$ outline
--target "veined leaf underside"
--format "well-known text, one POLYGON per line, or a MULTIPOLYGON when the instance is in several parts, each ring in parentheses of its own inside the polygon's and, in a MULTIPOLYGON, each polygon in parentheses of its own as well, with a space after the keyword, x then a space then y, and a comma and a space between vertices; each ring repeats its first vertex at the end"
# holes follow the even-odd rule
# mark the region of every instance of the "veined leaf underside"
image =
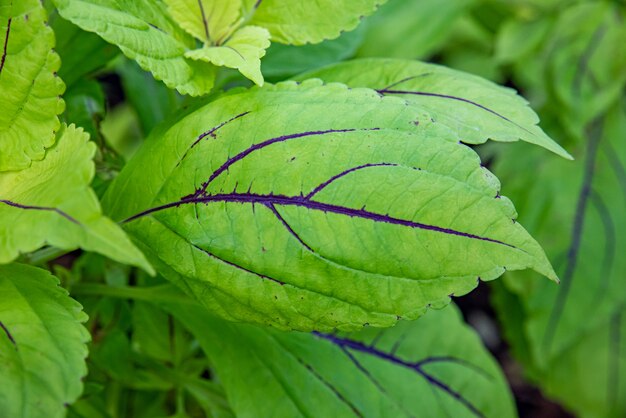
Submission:
MULTIPOLYGON (((430 356, 417 361, 407 361, 394 354, 402 342, 402 336, 388 353, 376 347, 376 340, 367 345, 362 342, 330 334, 315 332, 313 334, 331 343, 340 348, 354 366, 362 373, 384 394, 388 395, 386 389, 364 365, 358 360, 357 355, 363 355, 373 357, 400 367, 406 368, 417 374, 428 382, 428 384, 454 399, 475 416, 480 417, 485 416, 472 402, 432 373, 425 370, 426 365, 437 363, 453 364, 470 370, 482 378, 491 380, 492 376, 483 369, 466 360, 452 356, 430 356)), ((405 410, 408 416, 416 416, 405 410)), ((436 397, 438 392, 434 392, 436 397)))

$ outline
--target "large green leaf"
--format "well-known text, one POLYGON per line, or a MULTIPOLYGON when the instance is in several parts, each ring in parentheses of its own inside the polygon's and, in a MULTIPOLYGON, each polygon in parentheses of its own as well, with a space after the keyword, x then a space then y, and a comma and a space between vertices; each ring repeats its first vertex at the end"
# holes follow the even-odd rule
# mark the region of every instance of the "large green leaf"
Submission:
POLYGON ((410 103, 428 111, 436 121, 444 124, 451 128, 457 140, 473 144, 483 143, 489 139, 507 142, 521 140, 542 146, 562 156, 571 158, 567 152, 545 134, 537 125, 539 120, 536 114, 527 106, 527 102, 513 91, 496 85, 479 77, 440 66, 416 61, 389 59, 361 59, 335 65, 301 75, 297 79, 318 77, 328 82, 341 82, 353 87, 367 87, 376 89, 382 94, 402 97, 410 103))
POLYGON ((457 310, 452 305, 441 311, 432 311, 416 322, 401 321, 395 327, 385 330, 368 329, 356 334, 287 333, 227 322, 211 317, 199 307, 171 304, 166 308, 196 336, 215 368, 217 376, 223 384, 231 407, 238 417, 309 417, 313 416, 354 417, 486 417, 503 418, 516 416, 511 396, 504 377, 495 362, 484 348, 477 335, 464 324, 457 310))
POLYGON ((99 202, 89 186, 94 174, 94 165, 91 159, 95 152, 95 145, 89 142, 86 134, 73 126, 62 127, 57 136, 55 145, 48 150, 44 160, 33 162, 29 168, 16 172, 0 173, 0 264, 14 260, 22 252, 33 251, 46 244, 66 249, 80 247, 87 250, 95 251, 122 262, 140 266, 151 272, 151 267, 116 224, 101 214, 99 202))
POLYGON ((141 67, 153 74, 155 78, 161 80, 170 88, 175 88, 183 94, 200 95, 208 93, 213 88, 216 67, 210 64, 195 61, 184 57, 185 51, 195 48, 195 40, 178 26, 169 16, 163 3, 156 0, 121 0, 113 2, 108 0, 54 0, 60 15, 87 31, 95 32, 108 42, 118 45, 126 56, 137 61, 141 67))
POLYGON ((0 171, 25 169, 34 161, 43 159, 46 149, 54 143, 55 133, 60 125, 58 116, 63 110, 64 106, 61 96, 65 88, 63 83, 56 75, 60 62, 58 55, 53 52, 54 42, 54 33, 46 24, 47 14, 39 0, 7 1, 0 3, 0 90, 1 94, 0 107, 0 171))
POLYGON ((378 6, 386 2, 386 0, 319 0, 315 1, 301 0, 294 0, 287 2, 280 0, 244 0, 245 3, 254 4, 254 8, 251 23, 269 29, 273 41, 289 44, 300 45, 307 43, 318 43, 324 40, 338 38, 343 31, 349 31, 355 29, 359 23, 361 18, 374 12, 378 6))
POLYGON ((0 410, 3 417, 20 418, 55 418, 65 416, 67 404, 75 401, 82 391, 82 379, 87 373, 85 361, 87 350, 85 343, 89 340, 89 332, 80 324, 87 319, 80 305, 68 296, 66 291, 58 286, 59 280, 44 270, 19 264, 0 265, 0 365, 0 410))
POLYGON ((517 303, 499 303, 499 310, 509 329, 517 329, 511 340, 529 372, 547 393, 584 417, 624 417, 626 412, 626 345, 622 342, 626 331, 626 296, 623 290, 626 283, 626 260, 622 255, 626 247, 626 158, 626 143, 622 134, 626 131, 626 108, 622 102, 605 119, 599 120, 588 129, 588 136, 575 152, 579 164, 548 160, 535 153, 520 154, 515 148, 502 154, 495 168, 507 181, 507 189, 521 206, 524 224, 541 237, 564 282, 557 288, 543 285, 540 280, 534 280, 529 273, 513 273, 506 282, 510 295, 500 295, 500 300, 518 299, 517 303), (520 176, 520 170, 532 167, 540 181, 520 176))
POLYGON ((483 167, 474 151, 453 140, 453 134, 429 115, 397 98, 384 98, 370 89, 350 89, 338 84, 324 86, 316 79, 299 85, 293 82, 229 93, 155 132, 112 185, 103 201, 109 212, 124 225, 165 276, 201 300, 210 310, 228 318, 302 330, 355 329, 366 323, 389 327, 401 317, 416 318, 431 304, 440 306, 448 302, 450 294, 465 294, 477 285, 477 278, 492 280, 508 270, 532 268, 555 280, 553 271, 539 246, 514 219, 516 214, 511 202, 498 194, 499 182, 483 167))

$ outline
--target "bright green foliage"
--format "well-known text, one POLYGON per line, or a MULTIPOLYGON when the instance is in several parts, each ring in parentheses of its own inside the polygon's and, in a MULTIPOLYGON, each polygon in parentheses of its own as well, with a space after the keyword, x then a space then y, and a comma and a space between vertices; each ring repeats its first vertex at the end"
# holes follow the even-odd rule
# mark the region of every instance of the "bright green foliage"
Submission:
POLYGON ((85 358, 87 354, 86 343, 89 339, 89 332, 80 324, 87 319, 79 304, 68 296, 67 291, 58 286, 59 280, 44 270, 19 264, 0 265, 0 352, 0 410, 3 417, 20 418, 55 418, 65 416, 66 404, 75 401, 82 392, 82 379, 86 374, 85 358))
POLYGON ((64 105, 60 96, 64 90, 64 84, 56 75, 60 62, 58 55, 52 51, 54 44, 54 33, 46 24, 47 15, 39 0, 22 0, 9 2, 3 1, 0 7, 0 171, 17 170, 28 167, 32 162, 43 159, 46 148, 52 146, 60 123, 57 115, 63 111, 64 105))
POLYGON ((187 0, 183 1, 167 0, 168 10, 177 22, 189 33, 204 43, 204 47, 186 52, 185 57, 198 61, 202 61, 216 65, 237 69, 245 76, 258 85, 263 85, 263 76, 260 70, 260 59, 265 53, 270 44, 270 33, 262 27, 248 26, 238 29, 243 19, 240 15, 241 1, 223 0, 187 0))
POLYGON ((99 252, 119 261, 139 266, 151 271, 142 254, 135 248, 117 225, 101 214, 99 202, 89 186, 94 174, 94 166, 92 160, 96 146, 88 141, 88 136, 74 126, 62 127, 58 134, 55 145, 47 151, 45 160, 34 162, 25 170, 0 174, 0 263, 7 263, 16 258, 21 252, 33 251, 47 244, 66 249, 79 248, 99 252))
POLYGON ((126 0, 114 2, 106 0, 53 0, 62 16, 85 30, 97 33, 107 41, 119 46, 122 52, 171 88, 176 88, 179 92, 196 96, 209 93, 214 84, 217 68, 222 66, 236 69, 259 86, 263 84, 263 77, 260 70, 260 61, 270 44, 270 36, 275 41, 292 44, 315 43, 338 37, 342 31, 355 29, 361 17, 372 13, 383 0, 302 1, 283 3, 272 0, 258 1, 244 0, 165 0, 126 0), (197 49, 196 40, 202 41, 203 47, 197 49))
POLYGON ((525 361, 530 373, 550 395, 559 399, 584 417, 623 417, 626 413, 626 400, 622 395, 626 390, 626 345, 622 341, 626 332, 626 296, 623 291, 625 284, 626 259, 622 255, 626 246, 626 236, 620 232, 626 230, 626 191, 624 187, 626 176, 626 144, 622 135, 626 130, 626 113, 617 106, 608 116, 591 127, 585 140, 575 152, 579 164, 546 159, 534 152, 523 152, 514 148, 507 149, 501 156, 495 170, 507 179, 507 189, 521 206, 524 224, 537 234, 553 259, 563 281, 560 287, 544 286, 541 280, 530 280, 531 273, 512 273, 506 282, 510 298, 518 298, 517 309, 510 303, 501 303, 499 309, 509 330, 519 329, 515 335, 515 349, 525 361), (525 167, 533 167, 542 181, 536 182, 517 174, 525 167))
POLYGON ((213 86, 216 68, 208 64, 191 60, 184 57, 185 51, 195 48, 195 40, 179 27, 168 15, 165 6, 158 0, 128 0, 113 2, 105 0, 54 0, 60 15, 85 30, 96 33, 109 42, 118 46, 126 56, 137 61, 142 68, 151 72, 155 78, 163 81, 168 87, 173 88, 184 94, 199 95, 208 93, 213 86))
POLYGON ((441 311, 432 311, 416 322, 400 322, 394 327, 386 330, 368 329, 356 334, 317 334, 287 333, 226 322, 209 316, 200 307, 170 305, 166 308, 194 334, 214 365, 218 378, 222 381, 231 406, 238 417, 307 417, 312 416, 357 417, 485 417, 504 418, 516 416, 511 396, 502 374, 473 331, 464 325, 457 310, 452 305, 441 311))
POLYGON ((341 82, 353 87, 368 87, 376 89, 382 94, 398 96, 429 112, 436 122, 442 123, 451 128, 455 136, 453 139, 472 144, 483 143, 489 139, 507 142, 521 140, 542 146, 564 157, 571 158, 568 153, 545 134, 537 125, 539 120, 536 114, 527 106, 527 102, 513 91, 497 86, 482 78, 436 65, 414 61, 387 59, 366 59, 350 61, 299 76, 298 79, 318 77, 327 82, 341 82))
POLYGON ((344 31, 349 31, 355 29, 359 23, 361 18, 374 12, 378 6, 386 2, 386 0, 319 0, 315 1, 303 0, 292 0, 288 2, 281 0, 243 0, 250 4, 256 2, 257 9, 252 18, 251 23, 266 28, 270 31, 273 41, 289 44, 298 45, 309 43, 318 43, 324 40, 337 38, 344 31))
POLYGON ((350 89, 338 84, 324 86, 316 79, 299 85, 292 82, 228 94, 180 118, 178 122, 157 131, 114 182, 105 198, 106 211, 119 220, 127 219, 125 227, 164 275, 203 302, 209 310, 227 318, 302 330, 355 329, 366 323, 379 326, 391 326, 400 316, 412 319, 420 316, 429 305, 443 306, 452 294, 461 295, 476 287, 477 279, 492 280, 508 270, 532 268, 553 279, 557 279, 539 246, 514 219, 517 214, 509 200, 498 195, 499 182, 484 168, 473 150, 452 140, 453 134, 428 114, 398 98, 384 98, 369 89, 350 89))
POLYGON ((391 0, 381 7, 379 11, 367 19, 365 23, 367 27, 365 39, 358 51, 358 57, 379 57, 408 58, 413 59, 425 57, 442 44, 450 34, 456 22, 475 0, 391 0))
POLYGON ((210 47, 188 51, 185 56, 194 60, 204 61, 218 66, 222 66, 237 69, 245 76, 258 85, 263 85, 263 76, 261 72, 261 64, 260 59, 265 55, 265 51, 270 45, 270 34, 266 29, 254 26, 246 26, 233 34, 222 46, 210 47))

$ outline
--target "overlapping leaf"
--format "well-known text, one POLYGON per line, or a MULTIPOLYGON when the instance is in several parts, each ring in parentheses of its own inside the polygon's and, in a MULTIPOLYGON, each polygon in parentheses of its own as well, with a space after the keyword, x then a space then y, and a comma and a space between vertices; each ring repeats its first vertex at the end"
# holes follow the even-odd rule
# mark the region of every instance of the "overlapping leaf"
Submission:
POLYGON ((208 93, 213 86, 216 68, 209 64, 195 61, 184 57, 185 50, 195 49, 195 40, 177 25, 168 14, 164 3, 154 0, 127 0, 112 2, 105 0, 54 0, 60 15, 87 31, 95 32, 107 41, 118 46, 126 56, 137 61, 141 67, 153 74, 155 78, 163 81, 168 87, 173 88, 184 94, 199 95, 208 93))
POLYGON ((513 149, 502 155, 496 170, 507 182, 507 189, 522 206, 524 224, 541 237, 563 281, 558 289, 543 285, 540 280, 532 280, 527 273, 512 273, 506 282, 508 291, 501 289, 499 311, 511 333, 514 348, 530 373, 547 392, 583 417, 620 417, 626 414, 626 347, 623 341, 626 330, 626 296, 623 291, 626 277, 626 261, 622 255, 626 247, 626 238, 622 232, 626 230, 626 143, 622 134, 626 131, 626 113, 617 106, 605 119, 599 120, 589 129, 587 140, 577 150, 578 164, 547 160, 538 155, 513 149), (532 166, 542 181, 538 182, 518 175, 518 170, 532 166))
POLYGON ((86 343, 89 339, 89 334, 81 324, 87 319, 80 305, 68 296, 66 291, 59 287, 57 279, 44 270, 18 264, 0 265, 0 353, 0 410, 3 417, 22 418, 55 418, 65 416, 67 404, 76 400, 82 391, 82 379, 87 373, 85 362, 87 351, 86 343))
POLYGON ((230 404, 237 417, 297 417, 320 416, 351 417, 486 417, 503 418, 516 416, 511 396, 502 374, 475 334, 463 323, 457 310, 450 306, 443 310, 431 312, 417 322, 399 322, 395 327, 385 330, 367 329, 357 334, 287 333, 227 322, 209 316, 200 307, 170 305, 167 309, 195 335, 214 366, 218 377, 223 383, 230 404))
POLYGON ((47 14, 39 0, 21 0, 19 1, 3 1, 0 7, 0 90, 1 94, 0 107, 0 171, 17 170, 28 167, 32 161, 41 160, 45 154, 45 150, 54 143, 56 132, 60 125, 58 115, 63 111, 64 105, 60 96, 64 90, 64 84, 56 75, 60 62, 58 55, 52 51, 54 44, 54 33, 46 24, 47 14))
POLYGON ((376 89, 382 94, 402 97, 410 103, 428 111, 435 121, 446 125, 453 130, 454 139, 473 144, 483 143, 489 139, 507 142, 521 140, 541 146, 565 157, 569 157, 568 153, 544 133, 537 125, 539 120, 536 114, 527 106, 527 102, 513 91, 496 85, 479 77, 436 65, 415 61, 388 59, 362 59, 339 64, 299 76, 297 80, 316 76, 328 82, 341 82, 353 87, 367 87, 376 89))
POLYGON ((89 142, 86 134, 73 126, 61 128, 57 135, 56 144, 47 151, 45 160, 33 162, 29 168, 20 171, 0 173, 0 263, 6 263, 13 260, 21 253, 35 250, 46 244, 66 249, 80 248, 98 252, 122 262, 140 266, 151 271, 144 257, 132 244, 118 225, 102 215, 98 200, 89 186, 94 174, 94 166, 91 160, 95 151, 95 145, 89 142))
POLYGON ((324 86, 316 79, 300 85, 292 82, 228 94, 188 114, 169 127, 163 126, 145 145, 115 181, 104 198, 108 213, 120 220, 166 276, 203 302, 210 310, 227 318, 302 330, 355 329, 366 323, 389 327, 401 317, 416 318, 431 304, 444 305, 450 294, 464 294, 476 286, 478 277, 490 281, 506 270, 531 268, 556 279, 539 245, 514 221, 515 212, 509 200, 498 195, 498 181, 483 167, 474 151, 450 139, 452 133, 424 112, 398 98, 383 98, 371 89, 350 89, 338 84, 324 86))

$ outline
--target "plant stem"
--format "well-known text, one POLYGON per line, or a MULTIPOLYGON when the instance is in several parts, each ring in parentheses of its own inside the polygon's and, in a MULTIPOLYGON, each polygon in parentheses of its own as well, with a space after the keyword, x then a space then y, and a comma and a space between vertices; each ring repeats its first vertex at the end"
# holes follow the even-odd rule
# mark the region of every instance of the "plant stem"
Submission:
POLYGON ((167 284, 149 287, 113 286, 98 284, 77 284, 72 287, 70 291, 72 295, 81 296, 101 296, 125 299, 129 299, 157 303, 161 302, 190 303, 190 299, 173 285, 167 284))

